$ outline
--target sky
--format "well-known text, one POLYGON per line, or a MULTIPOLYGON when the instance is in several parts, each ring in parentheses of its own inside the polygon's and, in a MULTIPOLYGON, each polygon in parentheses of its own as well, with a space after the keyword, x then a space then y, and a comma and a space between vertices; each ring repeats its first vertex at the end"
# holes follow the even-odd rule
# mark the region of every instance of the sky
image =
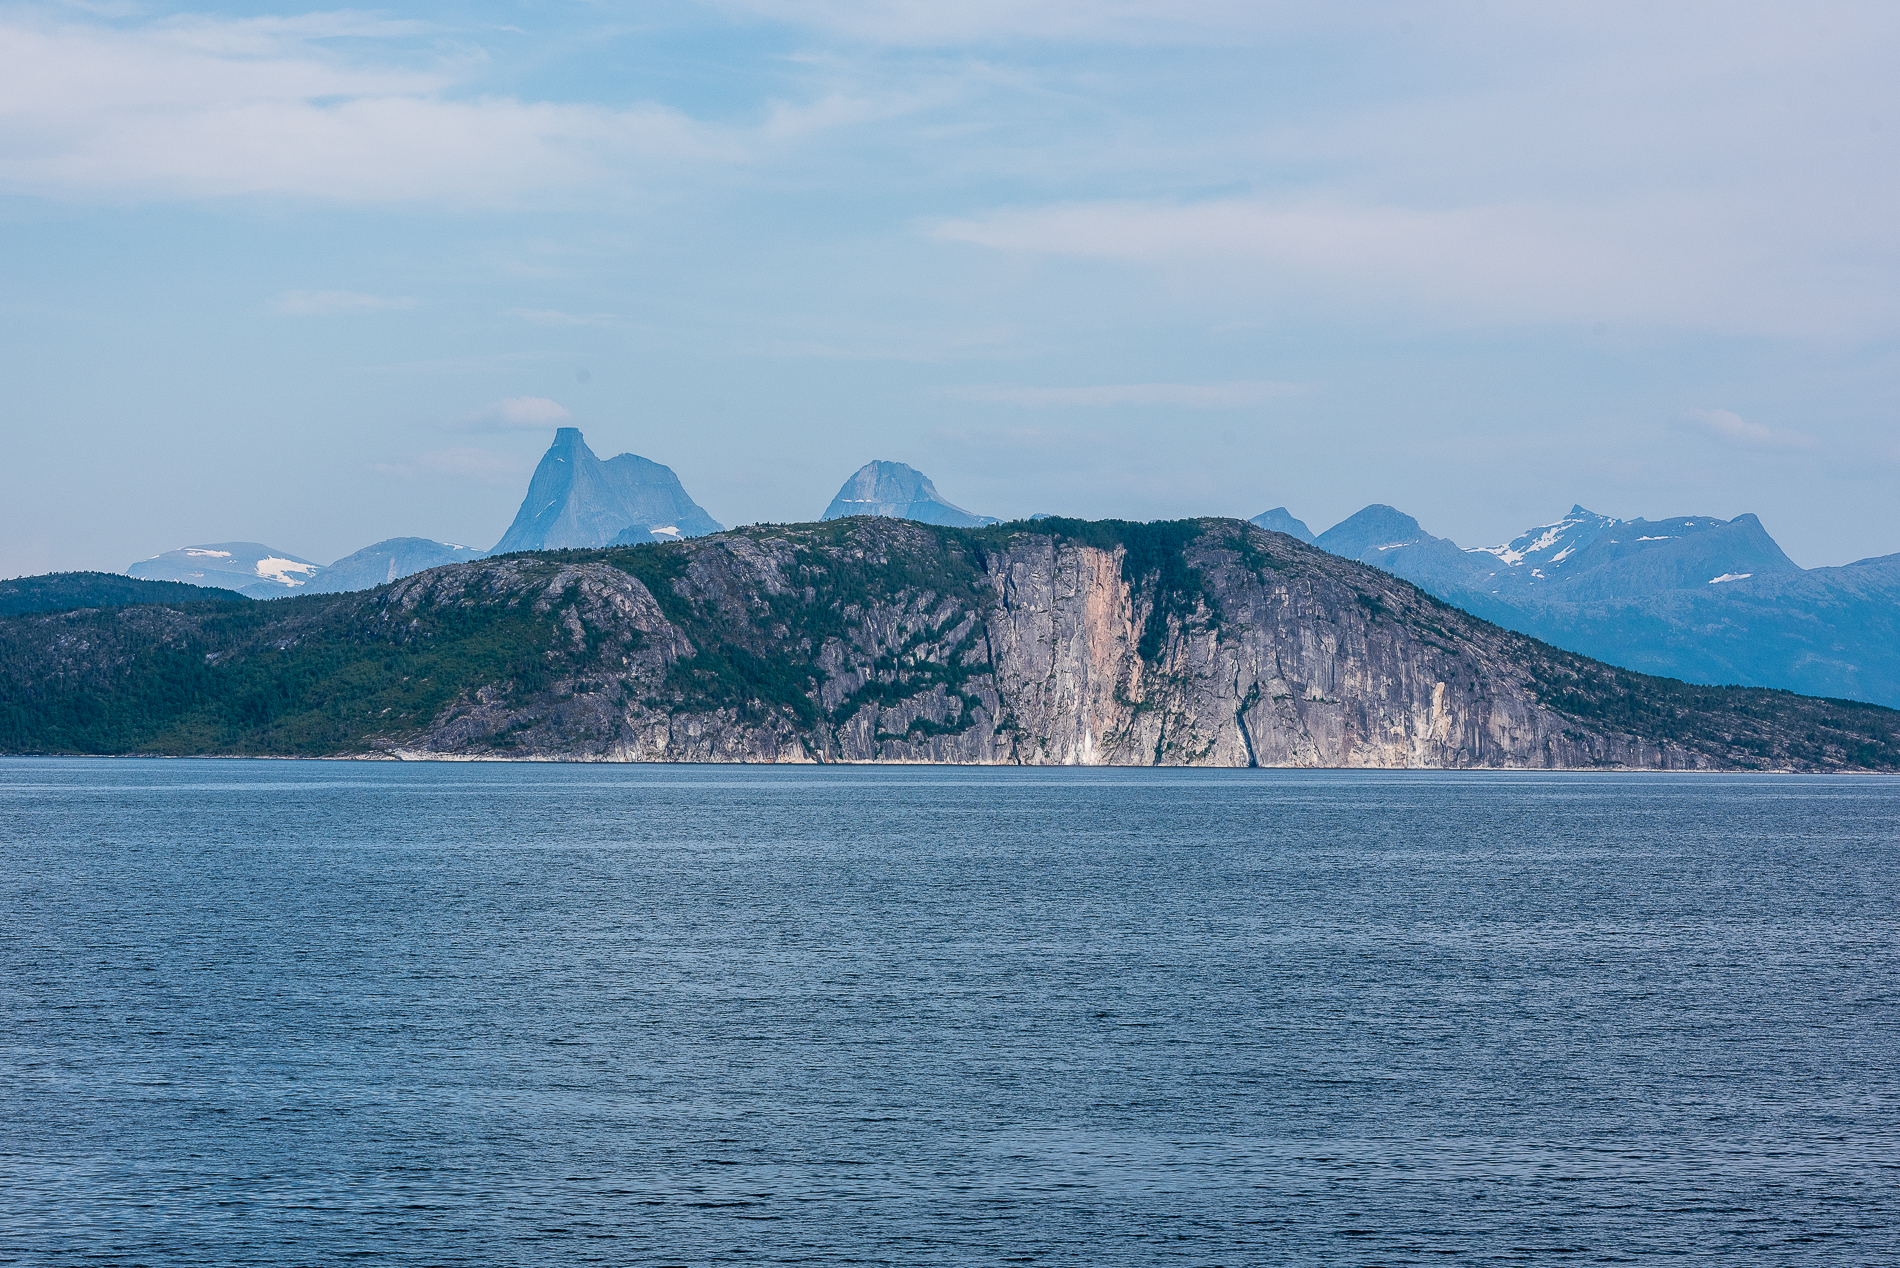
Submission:
POLYGON ((98 2, 0 7, 1 576, 125 565, 186 544, 252 540, 322 564, 392 535, 491 547, 507 526, 555 426, 579 426, 602 458, 628 450, 666 464, 723 524, 811 520, 864 461, 908 461, 970 511, 1144 519, 1288 509, 1318 530, 1378 501, 1467 546, 1496 544, 1579 505, 1623 518, 1756 513, 1798 564, 1814 567, 1900 551, 1900 38, 1900 5, 1868 3, 1240 3, 1233 0, 657 0, 652 4, 466 2, 355 10, 98 2))

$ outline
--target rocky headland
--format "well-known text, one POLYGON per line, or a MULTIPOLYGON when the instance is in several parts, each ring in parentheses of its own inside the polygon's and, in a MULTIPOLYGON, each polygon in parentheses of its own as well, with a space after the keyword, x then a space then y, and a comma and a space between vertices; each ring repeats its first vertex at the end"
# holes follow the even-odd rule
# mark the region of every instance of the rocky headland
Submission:
POLYGON ((510 555, 436 568, 362 594, 306 596, 270 604, 164 604, 22 616, 0 622, 0 749, 15 752, 231 753, 611 761, 890 762, 1327 767, 1842 771, 1900 769, 1900 711, 1769 690, 1691 685, 1611 667, 1472 617, 1390 574, 1237 520, 1205 519, 1143 524, 1052 519, 967 529, 861 516, 818 524, 756 526, 675 543, 510 555))

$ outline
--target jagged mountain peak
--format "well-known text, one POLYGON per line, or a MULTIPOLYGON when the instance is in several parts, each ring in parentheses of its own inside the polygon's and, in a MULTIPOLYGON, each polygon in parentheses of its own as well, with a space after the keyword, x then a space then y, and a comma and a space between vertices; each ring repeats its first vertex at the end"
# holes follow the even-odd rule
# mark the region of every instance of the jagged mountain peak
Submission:
POLYGON ((1615 518, 1594 513, 1575 503, 1568 515, 1553 523, 1532 527, 1506 543, 1498 546, 1469 548, 1467 553, 1490 555, 1510 569, 1526 569, 1526 575, 1541 579, 1551 574, 1619 522, 1615 518))
POLYGON ((919 470, 897 461, 875 460, 866 464, 845 481, 821 518, 827 520, 863 515, 909 519, 927 523, 963 527, 977 527, 1002 522, 994 517, 979 515, 950 503, 939 494, 933 482, 919 470))
POLYGON ((634 540, 677 539, 721 531, 722 526, 691 499, 670 467, 627 452, 602 462, 586 443, 580 428, 562 427, 537 467, 517 516, 492 553, 565 548, 592 548, 634 540))

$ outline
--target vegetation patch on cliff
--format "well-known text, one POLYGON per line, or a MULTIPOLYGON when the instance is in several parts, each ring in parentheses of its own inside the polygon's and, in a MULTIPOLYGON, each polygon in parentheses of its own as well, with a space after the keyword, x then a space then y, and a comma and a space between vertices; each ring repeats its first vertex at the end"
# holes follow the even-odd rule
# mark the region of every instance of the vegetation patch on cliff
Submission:
POLYGON ((521 605, 434 606, 407 613, 400 623, 367 619, 360 596, 312 596, 267 602, 93 610, 16 618, 0 627, 0 752, 324 755, 365 751, 377 736, 405 734, 429 722, 470 683, 494 683, 525 695, 546 690, 552 622, 521 605))
POLYGON ((1770 768, 1789 766, 1900 769, 1900 715, 1883 707, 1860 702, 1799 696, 1777 689, 1701 685, 1650 676, 1604 664, 1524 638, 1532 654, 1526 656, 1533 688, 1546 706, 1566 716, 1667 744, 1708 747, 1713 740, 1730 750, 1738 764, 1770 768))

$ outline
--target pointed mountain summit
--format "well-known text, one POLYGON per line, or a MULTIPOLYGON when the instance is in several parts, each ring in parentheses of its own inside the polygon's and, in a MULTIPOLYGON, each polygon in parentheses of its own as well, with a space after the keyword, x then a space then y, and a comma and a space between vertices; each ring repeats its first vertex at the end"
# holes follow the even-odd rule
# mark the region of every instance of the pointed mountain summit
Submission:
POLYGON ((689 497, 674 472, 668 467, 626 452, 603 462, 587 446, 579 428, 559 428, 554 442, 537 467, 515 520, 492 553, 601 546, 693 537, 721 531, 723 527, 689 497))
POLYGON ((977 527, 1002 522, 998 519, 969 512, 944 500, 928 477, 904 463, 873 460, 848 478, 821 518, 827 520, 862 515, 901 518, 948 526, 977 527))
POLYGON ((1306 524, 1292 515, 1288 509, 1282 506, 1266 511, 1252 518, 1250 522, 1270 531, 1286 533, 1307 544, 1314 544, 1315 536, 1306 524))
POLYGON ((1323 532, 1315 540, 1320 547, 1331 553, 1368 562, 1375 562, 1381 553, 1433 539, 1414 518, 1386 504, 1372 504, 1323 532))
MULTIPOLYGON (((1413 517, 1385 504, 1371 504, 1317 536, 1313 544, 1331 553, 1364 562, 1403 577, 1438 594, 1438 587, 1469 585, 1487 570, 1450 540, 1429 534, 1413 517)), ((1489 564, 1490 556, 1481 556, 1489 564)))

